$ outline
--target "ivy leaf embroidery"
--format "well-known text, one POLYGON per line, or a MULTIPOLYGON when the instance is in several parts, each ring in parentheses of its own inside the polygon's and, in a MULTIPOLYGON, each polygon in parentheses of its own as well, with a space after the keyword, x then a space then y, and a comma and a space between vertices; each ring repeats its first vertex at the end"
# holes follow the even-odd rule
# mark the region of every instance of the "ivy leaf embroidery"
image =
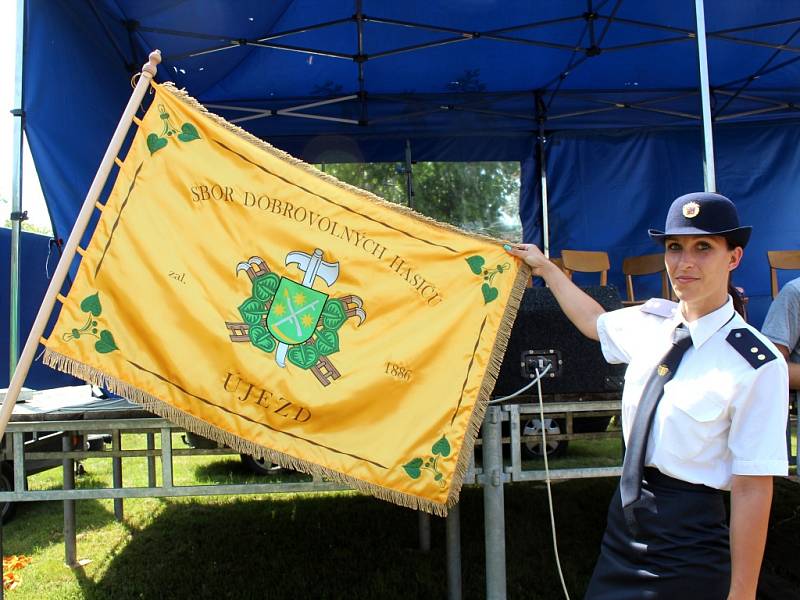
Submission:
POLYGON ((266 314, 263 302, 255 298, 249 298, 239 306, 239 311, 242 318, 248 325, 256 325, 261 321, 264 314, 266 314))
POLYGON ((146 143, 152 157, 154 153, 163 148, 167 145, 168 141, 166 138, 160 138, 156 133, 152 133, 147 136, 146 143))
POLYGON ((277 344, 276 340, 270 335, 266 328, 261 325, 251 326, 249 330, 250 342, 256 347, 270 354, 276 348, 277 344))
POLYGON ((289 348, 287 355, 288 359, 294 364, 303 369, 309 369, 315 365, 319 358, 319 354, 317 350, 313 345, 305 344, 300 344, 289 348))
POLYGON ((483 257, 475 255, 468 258, 466 260, 469 265, 472 272, 477 275, 481 274, 485 261, 483 257))
POLYGON ((423 462, 423 458, 416 458, 403 465, 403 468, 409 476, 413 479, 418 479, 421 474, 421 469, 423 462))
POLYGON ((112 334, 109 330, 104 330, 100 332, 100 338, 95 344, 95 348, 97 352, 102 353, 108 353, 118 349, 112 334))
POLYGON ((439 455, 443 457, 449 456, 451 449, 450 445, 448 441, 444 435, 432 446, 432 453, 435 455, 439 455))
POLYGON ((494 300, 498 297, 499 293, 497 289, 493 287, 486 283, 483 283, 481 287, 482 292, 485 303, 486 304, 494 300))
POLYGON ((187 122, 182 125, 181 131, 178 135, 178 139, 183 142, 188 142, 196 139, 200 139, 199 134, 195 126, 187 122))
POLYGON ((345 310, 342 304, 339 300, 329 299, 324 306, 321 317, 324 327, 327 329, 335 330, 340 328, 345 321, 347 317, 345 310))
POLYGON ((316 346, 320 354, 326 356, 338 352, 339 348, 339 341, 337 331, 327 330, 324 329, 317 332, 316 346))
POLYGON ((80 305, 81 310, 85 312, 90 313, 95 317, 100 316, 102 309, 99 297, 99 292, 98 292, 83 299, 80 305))
POLYGON ((252 290, 253 292, 253 297, 260 301, 265 302, 274 295, 278 288, 280 280, 278 276, 273 273, 257 277, 253 282, 252 290))

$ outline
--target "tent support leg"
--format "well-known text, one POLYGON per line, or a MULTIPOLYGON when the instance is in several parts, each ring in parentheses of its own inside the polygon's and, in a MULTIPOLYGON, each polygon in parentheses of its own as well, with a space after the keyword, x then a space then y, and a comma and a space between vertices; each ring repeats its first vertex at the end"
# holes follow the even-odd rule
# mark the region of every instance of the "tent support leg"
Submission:
POLYGON ((449 509, 446 521, 446 541, 447 563, 447 586, 448 600, 461 600, 462 596, 461 563, 460 509, 458 504, 455 505, 449 509))
POLYGON ((486 563, 486 599, 491 600, 505 600, 506 596, 505 524, 504 519, 504 478, 502 458, 501 420, 500 407, 490 406, 487 410, 482 429, 483 473, 481 479, 484 495, 485 559, 486 563))
POLYGON ((545 147, 545 137, 543 121, 540 121, 539 126, 538 144, 542 206, 542 224, 543 252, 546 257, 550 258, 549 208, 548 203, 548 185, 546 168, 545 147))
POLYGON ((713 132, 710 103, 710 92, 705 23, 704 10, 704 0, 695 0, 696 25, 702 111, 704 148, 704 186, 706 192, 716 192, 716 185, 715 164, 713 142, 713 132))
POLYGON ((549 208, 548 203, 548 188, 546 164, 545 149, 545 145, 546 139, 544 125, 546 118, 546 107, 543 100, 543 94, 540 92, 536 94, 535 103, 535 113, 538 124, 537 147, 541 194, 542 228, 542 251, 546 257, 550 258, 549 208))
MULTIPOLYGON (((112 459, 112 475, 114 488, 123 488, 122 471, 122 458, 118 456, 112 459)), ((124 518, 124 508, 122 497, 113 499, 113 505, 115 518, 118 522, 122 522, 124 518)), ((121 451, 121 434, 119 429, 112 430, 112 450, 121 451)))
POLYGON ((10 269, 9 360, 9 374, 13 373, 16 368, 19 356, 19 314, 20 284, 20 239, 22 222, 25 218, 22 212, 23 141, 24 122, 23 99, 23 67, 25 20, 25 0, 17 0, 16 27, 17 34, 15 56, 16 67, 15 78, 14 109, 10 112, 14 115, 12 165, 11 239, 10 260, 10 269))
POLYGON ((405 149, 405 169, 404 173, 406 178, 406 192, 407 204, 409 208, 414 208, 414 195, 413 182, 412 159, 410 139, 407 139, 405 149))
MULTIPOLYGON (((77 565, 76 535, 76 500, 63 500, 64 529, 65 563, 68 567, 73 567, 77 565)), ((62 460, 63 478, 63 490, 71 490, 75 489, 75 463, 74 459, 66 458, 62 460)), ((62 450, 66 453, 72 450, 71 438, 72 436, 71 432, 64 432, 62 438, 62 450)))
POLYGON ((422 511, 418 511, 419 550, 425 553, 430 552, 431 544, 431 526, 430 515, 422 511))

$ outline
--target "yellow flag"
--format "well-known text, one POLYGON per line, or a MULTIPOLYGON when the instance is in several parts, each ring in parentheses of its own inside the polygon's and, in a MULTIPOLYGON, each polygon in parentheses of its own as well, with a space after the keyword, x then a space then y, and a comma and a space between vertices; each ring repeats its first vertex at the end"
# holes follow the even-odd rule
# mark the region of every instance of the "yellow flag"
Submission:
POLYGON ((160 85, 137 131, 46 347, 46 364, 111 389, 175 423, 238 450, 307 472, 320 473, 389 501, 442 514, 456 501, 529 271, 495 241, 442 224, 343 183, 274 148, 221 119, 170 85, 160 85))

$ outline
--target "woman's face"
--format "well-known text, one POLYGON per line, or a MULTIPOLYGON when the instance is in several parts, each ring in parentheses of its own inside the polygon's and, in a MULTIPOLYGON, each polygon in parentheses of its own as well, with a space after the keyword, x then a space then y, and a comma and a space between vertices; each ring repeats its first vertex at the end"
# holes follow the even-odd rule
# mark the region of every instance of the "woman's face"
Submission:
POLYGON ((695 316, 701 316, 721 306, 727 298, 727 292, 729 273, 738 266, 742 256, 742 249, 738 247, 730 251, 726 240, 723 236, 701 236, 688 235, 668 237, 665 244, 665 265, 677 297, 691 308, 695 316))

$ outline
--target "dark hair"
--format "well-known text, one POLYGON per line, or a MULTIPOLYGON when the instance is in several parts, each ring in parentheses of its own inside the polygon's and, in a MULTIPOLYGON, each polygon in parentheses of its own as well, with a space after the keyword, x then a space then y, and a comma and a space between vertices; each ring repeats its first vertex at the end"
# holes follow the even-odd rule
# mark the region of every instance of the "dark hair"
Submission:
MULTIPOLYGON (((728 293, 731 297, 733 301, 733 306, 736 312, 746 320, 746 317, 744 303, 742 296, 737 288, 732 284, 732 271, 730 271, 728 279, 728 293)), ((737 246, 728 238, 726 238, 727 246, 728 250, 734 250, 737 246)))

